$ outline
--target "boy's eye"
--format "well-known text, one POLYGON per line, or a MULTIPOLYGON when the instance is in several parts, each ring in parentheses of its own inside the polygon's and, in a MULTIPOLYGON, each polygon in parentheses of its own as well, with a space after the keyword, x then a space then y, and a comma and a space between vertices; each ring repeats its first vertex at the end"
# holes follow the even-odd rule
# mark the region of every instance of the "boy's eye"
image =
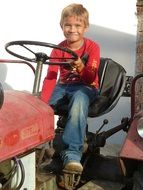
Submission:
POLYGON ((78 28, 83 27, 79 24, 74 25, 66 24, 65 23, 65 27, 72 28, 73 27, 78 28))
POLYGON ((69 24, 65 24, 65 27, 71 27, 71 25, 69 24))
POLYGON ((74 26, 78 28, 82 26, 79 24, 78 24, 74 26))

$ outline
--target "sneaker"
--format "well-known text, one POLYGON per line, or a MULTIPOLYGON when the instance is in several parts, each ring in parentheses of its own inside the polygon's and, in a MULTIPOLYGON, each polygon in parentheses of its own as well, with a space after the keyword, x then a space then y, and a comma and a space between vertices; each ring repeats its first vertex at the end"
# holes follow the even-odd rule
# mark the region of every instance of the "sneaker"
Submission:
POLYGON ((64 170, 79 172, 82 172, 83 170, 83 166, 81 165, 82 164, 76 161, 70 161, 65 165, 64 170))

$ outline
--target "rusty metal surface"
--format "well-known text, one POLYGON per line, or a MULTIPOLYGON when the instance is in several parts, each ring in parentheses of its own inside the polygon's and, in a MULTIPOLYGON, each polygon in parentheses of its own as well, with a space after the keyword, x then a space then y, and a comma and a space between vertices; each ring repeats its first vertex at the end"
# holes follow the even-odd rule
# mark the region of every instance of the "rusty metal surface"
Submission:
POLYGON ((122 184, 109 181, 103 180, 94 180, 96 181, 91 181, 87 183, 83 186, 78 189, 79 190, 122 190, 120 189, 124 186, 122 184))
MULTIPOLYGON (((81 187, 76 190, 121 190, 121 189, 123 186, 123 184, 118 183, 105 180, 93 180, 95 181, 90 181, 81 187)), ((38 178, 37 183, 36 190, 63 190, 59 188, 56 183, 56 178, 57 177, 53 176, 50 178, 47 177, 49 176, 42 176, 38 178)))

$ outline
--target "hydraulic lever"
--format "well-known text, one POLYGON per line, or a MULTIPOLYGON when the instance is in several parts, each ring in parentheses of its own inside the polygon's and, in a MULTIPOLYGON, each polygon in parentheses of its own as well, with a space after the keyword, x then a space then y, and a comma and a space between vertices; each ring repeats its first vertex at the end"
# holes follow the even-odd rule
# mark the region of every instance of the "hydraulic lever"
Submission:
POLYGON ((90 144, 90 148, 91 147, 95 149, 95 147, 104 147, 106 142, 106 139, 113 135, 114 134, 121 130, 127 131, 127 127, 129 123, 129 119, 127 118, 123 118, 120 125, 117 126, 106 131, 102 131, 101 133, 101 131, 106 124, 108 124, 108 120, 106 119, 104 120, 102 125, 97 131, 95 134, 90 132, 88 132, 88 144, 90 144))
POLYGON ((95 135, 98 135, 100 131, 101 131, 104 126, 108 124, 108 121, 109 120, 105 119, 104 118, 103 123, 99 129, 97 131, 95 135))

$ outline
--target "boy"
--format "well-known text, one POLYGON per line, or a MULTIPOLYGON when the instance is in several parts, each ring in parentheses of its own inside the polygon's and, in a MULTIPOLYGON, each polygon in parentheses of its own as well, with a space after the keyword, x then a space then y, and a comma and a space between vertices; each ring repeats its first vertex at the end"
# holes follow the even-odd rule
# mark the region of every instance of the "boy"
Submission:
MULTIPOLYGON (((88 108, 91 103, 95 100, 98 93, 98 70, 100 58, 100 50, 99 45, 91 40, 84 37, 84 35, 87 30, 89 26, 88 16, 88 11, 80 4, 71 4, 64 8, 61 15, 60 25, 62 30, 65 37, 65 40, 60 43, 59 46, 65 47, 70 49, 78 55, 78 59, 72 63, 72 69, 65 68, 64 66, 49 66, 48 69, 47 75, 44 80, 42 92, 41 97, 44 101, 48 102, 55 110, 58 101, 62 100, 65 96, 69 98, 68 112, 68 116, 62 139, 65 146, 65 150, 61 152, 61 156, 63 163, 64 169, 72 171, 82 172, 83 168, 80 162, 81 159, 84 140, 86 134, 86 130, 88 113, 88 108), (82 58, 85 54, 89 56, 86 64, 83 63, 82 58), (56 85, 58 69, 60 70, 59 81, 56 85)), ((53 49, 51 57, 64 57, 71 56, 66 53, 59 50, 53 49)))

